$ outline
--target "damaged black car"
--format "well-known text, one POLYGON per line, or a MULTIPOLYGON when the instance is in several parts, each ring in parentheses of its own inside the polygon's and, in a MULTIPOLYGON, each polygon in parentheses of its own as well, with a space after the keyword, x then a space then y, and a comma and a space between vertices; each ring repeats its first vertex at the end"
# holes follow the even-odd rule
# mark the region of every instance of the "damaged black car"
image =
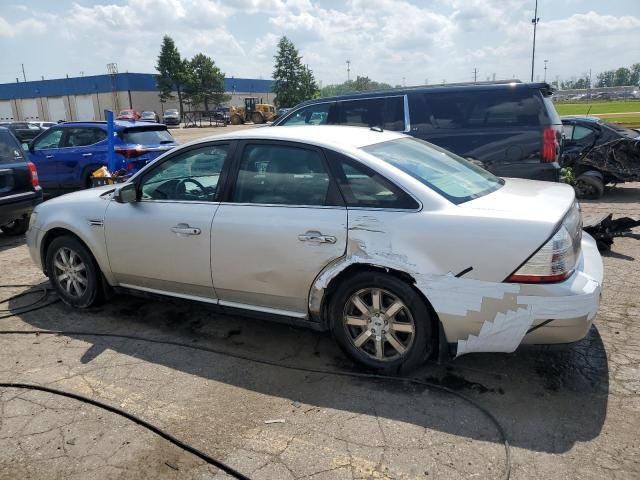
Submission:
POLYGON ((561 166, 572 169, 576 193, 579 198, 594 199, 600 198, 603 194, 605 185, 640 181, 640 132, 612 123, 606 122, 596 117, 566 116, 562 118, 564 133, 564 145, 561 166))

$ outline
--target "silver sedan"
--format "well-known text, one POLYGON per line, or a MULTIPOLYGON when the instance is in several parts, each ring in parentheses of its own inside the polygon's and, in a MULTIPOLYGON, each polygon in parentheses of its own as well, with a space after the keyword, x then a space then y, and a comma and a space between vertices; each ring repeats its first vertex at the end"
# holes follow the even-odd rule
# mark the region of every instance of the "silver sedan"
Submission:
POLYGON ((390 371, 414 367, 433 354, 458 356, 475 352, 513 352, 521 343, 566 343, 584 338, 598 310, 603 277, 602 261, 592 238, 582 232, 581 216, 571 186, 517 179, 501 179, 440 148, 401 134, 357 127, 300 127, 254 129, 201 140, 170 151, 143 169, 123 185, 96 188, 59 197, 36 207, 27 236, 32 259, 41 267, 64 302, 82 309, 97 303, 106 289, 149 292, 252 312, 321 330, 330 330, 344 351, 359 363, 371 368, 390 371))

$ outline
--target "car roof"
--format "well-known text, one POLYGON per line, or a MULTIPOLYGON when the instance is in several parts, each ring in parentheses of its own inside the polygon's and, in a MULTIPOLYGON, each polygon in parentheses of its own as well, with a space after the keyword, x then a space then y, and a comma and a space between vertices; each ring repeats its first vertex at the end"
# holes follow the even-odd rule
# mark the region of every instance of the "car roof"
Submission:
MULTIPOLYGON (((143 128, 147 128, 151 126, 157 126, 166 127, 164 124, 151 122, 143 122, 124 120, 114 120, 114 125, 117 130, 128 129, 138 127, 143 128)), ((64 122, 56 125, 56 127, 102 127, 106 128, 108 122, 104 121, 73 121, 69 122, 64 122)))
POLYGON ((208 141, 217 140, 242 140, 247 139, 276 140, 307 143, 318 146, 326 147, 351 149, 400 138, 404 138, 407 136, 400 133, 391 131, 382 131, 365 127, 317 125, 311 126, 266 126, 239 131, 198 140, 191 143, 199 143, 204 140, 208 141))

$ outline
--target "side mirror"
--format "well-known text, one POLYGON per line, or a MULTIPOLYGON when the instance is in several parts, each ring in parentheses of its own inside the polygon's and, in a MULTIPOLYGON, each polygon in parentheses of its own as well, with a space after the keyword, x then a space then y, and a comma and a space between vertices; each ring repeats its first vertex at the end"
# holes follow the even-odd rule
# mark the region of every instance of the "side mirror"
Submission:
POLYGON ((115 190, 114 196, 114 200, 119 203, 133 203, 137 201, 137 186, 133 183, 125 183, 120 187, 115 190))

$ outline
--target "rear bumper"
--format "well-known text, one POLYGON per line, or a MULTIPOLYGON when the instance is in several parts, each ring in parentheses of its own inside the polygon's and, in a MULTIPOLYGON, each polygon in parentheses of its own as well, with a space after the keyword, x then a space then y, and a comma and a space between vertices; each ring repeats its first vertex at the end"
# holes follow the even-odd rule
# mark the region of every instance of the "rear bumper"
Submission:
POLYGON ((37 190, 0 198, 0 226, 29 215, 33 211, 34 207, 43 201, 43 194, 42 189, 38 187, 37 190))

